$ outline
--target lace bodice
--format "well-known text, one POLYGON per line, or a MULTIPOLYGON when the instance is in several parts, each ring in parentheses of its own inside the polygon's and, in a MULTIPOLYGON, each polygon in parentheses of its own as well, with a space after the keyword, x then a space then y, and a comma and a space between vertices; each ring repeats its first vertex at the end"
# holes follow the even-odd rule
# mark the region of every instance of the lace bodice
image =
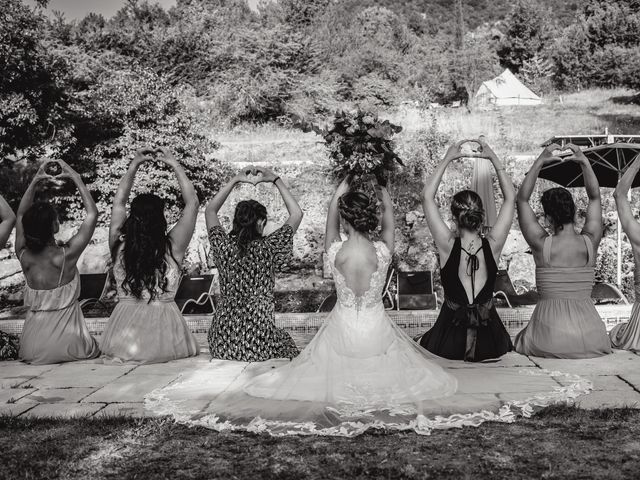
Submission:
POLYGON ((376 252, 378 264, 377 269, 372 275, 369 288, 362 296, 358 297, 346 283, 346 279, 336 267, 335 263, 336 255, 340 250, 344 242, 340 241, 332 244, 327 253, 334 279, 339 304, 345 307, 359 310, 363 308, 370 308, 378 305, 382 303, 382 295, 386 278, 386 274, 392 259, 392 255, 384 242, 379 241, 373 242, 376 252))

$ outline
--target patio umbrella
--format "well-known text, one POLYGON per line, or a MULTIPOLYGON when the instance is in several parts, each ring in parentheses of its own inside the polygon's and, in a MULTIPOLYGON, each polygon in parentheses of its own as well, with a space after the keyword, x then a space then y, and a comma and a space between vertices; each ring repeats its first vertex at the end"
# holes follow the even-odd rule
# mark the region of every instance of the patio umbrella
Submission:
MULTIPOLYGON (((640 144, 634 143, 612 143, 589 148, 582 151, 591 164, 601 187, 616 187, 625 170, 635 159, 640 153, 640 144)), ((542 167, 539 177, 552 181, 568 188, 584 186, 584 180, 580 165, 576 162, 565 162, 559 161, 542 167)), ((622 280, 621 269, 621 226, 618 219, 617 226, 617 283, 620 287, 622 280)), ((640 174, 634 178, 632 187, 640 187, 640 174)), ((559 155, 563 157, 570 156, 570 153, 559 155)))

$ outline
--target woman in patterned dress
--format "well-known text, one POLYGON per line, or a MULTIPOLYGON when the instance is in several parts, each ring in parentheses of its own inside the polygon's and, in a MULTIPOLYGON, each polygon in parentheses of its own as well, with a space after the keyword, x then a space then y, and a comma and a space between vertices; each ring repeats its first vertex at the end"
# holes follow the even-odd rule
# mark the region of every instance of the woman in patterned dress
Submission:
MULTIPOLYGON (((16 216, 4 198, 0 194, 0 249, 4 248, 15 224, 16 216)), ((17 359, 18 355, 18 337, 14 335, 0 331, 0 360, 10 360, 17 359)))
POLYGON ((299 352, 291 337, 283 330, 276 327, 274 320, 274 288, 275 272, 286 264, 291 256, 293 235, 303 219, 303 212, 281 178, 269 170, 257 167, 249 167, 231 179, 208 204, 205 213, 213 259, 219 271, 220 279, 221 299, 214 315, 208 337, 210 351, 212 358, 243 361, 262 361, 274 358, 294 358, 299 352), (267 222, 267 212, 265 207, 255 200, 240 201, 236 207, 232 230, 228 233, 221 227, 218 212, 236 185, 240 183, 258 184, 264 182, 273 184, 278 188, 290 216, 284 225, 269 235, 263 237, 263 230, 267 222))

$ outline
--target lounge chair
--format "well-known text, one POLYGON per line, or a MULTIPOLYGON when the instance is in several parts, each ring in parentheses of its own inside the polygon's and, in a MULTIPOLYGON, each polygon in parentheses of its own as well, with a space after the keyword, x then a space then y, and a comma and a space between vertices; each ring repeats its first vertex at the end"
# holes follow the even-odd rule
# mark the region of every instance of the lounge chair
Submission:
POLYGON ((591 297, 597 304, 608 303, 622 303, 627 306, 629 303, 625 295, 621 292, 619 288, 613 284, 602 282, 598 282, 594 284, 592 291, 591 297))
POLYGON ((431 271, 422 271, 404 272, 398 271, 397 276, 397 301, 396 306, 397 310, 414 310, 437 309, 437 295, 434 291, 433 286, 433 275, 431 271))
POLYGON ((215 310, 215 304, 213 294, 213 284, 214 276, 209 273, 204 275, 187 275, 183 276, 175 296, 175 301, 183 315, 204 315, 213 314, 215 310))
POLYGON ((539 298, 539 294, 534 291, 528 291, 522 294, 517 293, 510 278, 507 270, 499 270, 497 274, 494 290, 494 298, 503 298, 510 309, 516 306, 531 305, 536 304, 539 298))
POLYGON ((80 285, 79 304, 82 309, 90 305, 99 304, 106 308, 105 304, 102 301, 108 291, 110 284, 110 274, 107 272, 105 273, 80 274, 80 285))

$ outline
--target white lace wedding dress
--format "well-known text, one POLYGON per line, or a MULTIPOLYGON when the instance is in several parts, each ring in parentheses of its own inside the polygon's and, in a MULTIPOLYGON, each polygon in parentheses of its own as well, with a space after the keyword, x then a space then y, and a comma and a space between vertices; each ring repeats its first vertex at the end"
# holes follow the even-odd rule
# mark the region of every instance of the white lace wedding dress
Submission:
POLYGON ((379 266, 371 278, 369 290, 360 298, 355 295, 335 265, 335 258, 343 242, 335 242, 328 253, 334 276, 338 299, 337 304, 308 346, 293 361, 281 360, 253 363, 214 361, 184 374, 174 383, 146 396, 146 407, 155 413, 172 415, 177 421, 219 430, 242 430, 269 433, 273 435, 306 434, 353 436, 372 428, 395 430, 412 430, 427 435, 434 429, 477 425, 488 420, 511 422, 518 414, 528 416, 537 407, 571 399, 590 390, 590 383, 580 378, 530 368, 526 357, 519 357, 526 367, 522 369, 506 368, 505 363, 470 364, 442 359, 425 350, 413 341, 385 312, 381 298, 391 254, 383 242, 374 242, 379 266))

